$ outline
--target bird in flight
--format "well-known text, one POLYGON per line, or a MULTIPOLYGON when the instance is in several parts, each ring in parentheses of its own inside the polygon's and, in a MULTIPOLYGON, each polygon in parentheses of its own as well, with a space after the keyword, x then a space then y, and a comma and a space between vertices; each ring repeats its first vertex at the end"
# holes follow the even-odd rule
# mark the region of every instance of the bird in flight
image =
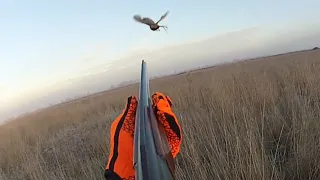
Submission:
POLYGON ((139 15, 135 15, 133 16, 134 20, 138 21, 137 22, 145 24, 149 26, 152 31, 160 31, 160 27, 164 28, 165 31, 167 28, 167 26, 161 26, 157 24, 164 19, 165 19, 169 12, 168 10, 164 15, 161 16, 161 17, 156 23, 151 19, 147 17, 143 17, 143 18, 139 15))

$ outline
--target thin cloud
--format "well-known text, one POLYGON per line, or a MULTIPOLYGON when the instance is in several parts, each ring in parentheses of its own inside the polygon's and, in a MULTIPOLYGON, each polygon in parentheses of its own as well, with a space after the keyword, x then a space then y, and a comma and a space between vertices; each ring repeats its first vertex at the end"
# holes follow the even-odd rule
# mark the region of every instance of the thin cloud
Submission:
POLYGON ((92 68, 87 70, 88 75, 68 80, 58 84, 53 87, 46 89, 45 93, 38 92, 33 101, 23 102, 19 105, 23 104, 23 108, 16 108, 10 111, 11 115, 16 115, 25 111, 29 111, 52 104, 58 103, 65 99, 69 99, 73 97, 80 96, 105 90, 124 81, 133 81, 139 79, 140 65, 142 59, 146 60, 148 64, 148 69, 150 76, 160 76, 170 74, 177 72, 215 64, 225 62, 275 54, 304 49, 310 49, 319 45, 320 39, 320 27, 318 23, 311 26, 297 26, 293 25, 284 27, 255 27, 227 33, 220 35, 190 42, 161 47, 142 53, 130 53, 120 59, 99 67, 92 68))

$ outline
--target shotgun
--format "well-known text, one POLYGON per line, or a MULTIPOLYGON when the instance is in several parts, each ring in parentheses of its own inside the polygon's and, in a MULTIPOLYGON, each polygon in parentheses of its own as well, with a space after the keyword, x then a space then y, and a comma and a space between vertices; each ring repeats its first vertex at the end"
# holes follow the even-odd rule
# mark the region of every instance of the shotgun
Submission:
POLYGON ((163 127, 156 119, 156 117, 152 108, 152 102, 150 93, 149 80, 147 75, 147 71, 146 62, 142 59, 141 70, 141 74, 139 92, 139 97, 136 118, 134 140, 134 161, 133 163, 135 171, 135 180, 174 180, 175 178, 174 171, 175 173, 175 168, 174 161, 165 132, 163 127))

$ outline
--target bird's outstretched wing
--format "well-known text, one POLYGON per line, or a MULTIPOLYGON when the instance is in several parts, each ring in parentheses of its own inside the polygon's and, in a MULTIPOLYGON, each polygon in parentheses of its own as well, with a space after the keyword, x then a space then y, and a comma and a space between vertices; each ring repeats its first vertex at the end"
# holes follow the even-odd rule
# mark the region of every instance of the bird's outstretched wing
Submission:
POLYGON ((147 25, 151 25, 156 23, 151 19, 149 18, 141 18, 141 16, 139 15, 135 15, 133 17, 135 21, 136 19, 136 21, 147 25))
POLYGON ((169 12, 168 10, 164 15, 162 15, 160 19, 156 24, 157 24, 164 19, 165 19, 169 12))

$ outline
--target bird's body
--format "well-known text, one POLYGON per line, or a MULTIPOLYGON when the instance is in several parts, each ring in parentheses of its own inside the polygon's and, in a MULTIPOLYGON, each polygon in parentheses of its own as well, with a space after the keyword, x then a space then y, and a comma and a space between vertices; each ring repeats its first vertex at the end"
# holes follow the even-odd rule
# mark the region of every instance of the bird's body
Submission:
POLYGON ((168 26, 161 26, 157 24, 161 21, 168 15, 169 11, 168 11, 163 15, 161 16, 160 21, 159 19, 156 23, 151 19, 147 17, 141 18, 141 16, 139 15, 134 15, 133 19, 137 21, 137 22, 145 24, 149 26, 152 31, 157 31, 161 30, 159 28, 161 27, 165 29, 166 31, 167 27, 168 26))

